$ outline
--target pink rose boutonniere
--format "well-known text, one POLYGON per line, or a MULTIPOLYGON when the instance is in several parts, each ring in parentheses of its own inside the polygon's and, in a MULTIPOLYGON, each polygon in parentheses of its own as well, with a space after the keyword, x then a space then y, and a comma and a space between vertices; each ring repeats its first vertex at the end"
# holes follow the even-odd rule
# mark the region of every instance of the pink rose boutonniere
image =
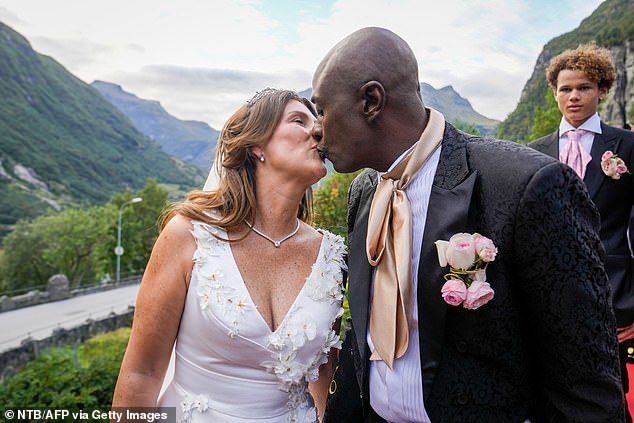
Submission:
POLYGON ((486 268, 490 262, 495 260, 497 253, 497 249, 491 239, 478 234, 459 233, 452 236, 449 241, 439 240, 435 242, 441 267, 449 266, 449 272, 444 277, 446 281, 441 290, 442 297, 449 305, 456 306, 461 305, 465 308, 474 310, 487 303, 494 297, 494 291, 486 280, 486 268))
POLYGON ((623 160, 611 151, 609 150, 602 155, 601 162, 601 167, 604 173, 611 178, 616 180, 620 179, 622 174, 627 173, 629 174, 629 171, 623 160))

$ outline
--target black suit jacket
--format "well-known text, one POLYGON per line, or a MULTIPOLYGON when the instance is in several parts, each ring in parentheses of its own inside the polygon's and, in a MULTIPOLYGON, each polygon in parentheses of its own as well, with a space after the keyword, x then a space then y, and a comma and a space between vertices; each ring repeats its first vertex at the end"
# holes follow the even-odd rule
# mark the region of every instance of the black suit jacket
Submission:
MULTIPOLYGON (((533 422, 617 422, 623 420, 623 395, 620 383, 614 318, 611 307, 609 287, 601 259, 602 248, 598 235, 599 216, 581 181, 570 168, 538 152, 511 142, 471 137, 446 124, 440 160, 433 184, 422 246, 417 295, 419 318, 420 345, 409 345, 420 350, 425 407, 433 422, 521 422, 528 417, 533 422), (476 310, 448 306, 441 297, 444 269, 439 266, 434 240, 447 240, 457 232, 477 232, 492 239, 498 248, 498 258, 487 267, 487 280, 495 291, 494 300, 476 310)), ((366 170, 355 179, 349 191, 349 301, 352 324, 350 336, 356 335, 341 352, 342 361, 334 378, 351 378, 353 364, 357 383, 348 384, 359 390, 354 394, 339 391, 329 398, 326 422, 383 421, 370 410, 367 371, 369 352, 366 340, 372 268, 367 262, 365 247, 368 214, 377 179, 376 171, 366 170), (361 415, 344 420, 337 418, 352 409, 358 409, 361 415)))
MULTIPOLYGON (((634 238, 634 230, 632 208, 634 204, 634 184, 631 174, 625 174, 617 181, 603 174, 600 163, 603 153, 609 150, 621 157, 630 170, 634 170, 634 132, 611 127, 601 122, 602 134, 596 134, 590 154, 593 158, 588 165, 584 179, 589 194, 599 210, 601 221, 600 237, 606 252, 605 266, 612 289, 614 310, 619 328, 631 325, 634 321, 634 288, 633 272, 634 262, 628 242, 628 228, 632 228, 629 234, 630 244, 634 238)), ((557 131, 530 143, 529 146, 558 159, 559 155, 559 132, 557 131)))

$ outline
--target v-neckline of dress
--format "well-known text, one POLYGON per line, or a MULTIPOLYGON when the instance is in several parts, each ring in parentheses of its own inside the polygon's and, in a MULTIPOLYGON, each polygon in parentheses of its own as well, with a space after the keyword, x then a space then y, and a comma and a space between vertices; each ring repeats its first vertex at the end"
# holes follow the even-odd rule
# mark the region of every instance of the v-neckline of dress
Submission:
POLYGON ((301 288, 288 309, 285 313, 283 318, 275 330, 271 328, 262 315, 258 306, 253 299, 240 270, 235 257, 230 243, 228 243, 230 259, 239 276, 239 283, 240 287, 245 293, 248 300, 253 306, 259 320, 267 330, 268 335, 275 335, 286 323, 295 308, 307 286, 309 280, 313 277, 315 270, 318 266, 315 265, 323 258, 323 249, 326 242, 326 233, 318 229, 317 230, 322 236, 316 260, 312 264, 310 273, 305 279, 301 288))

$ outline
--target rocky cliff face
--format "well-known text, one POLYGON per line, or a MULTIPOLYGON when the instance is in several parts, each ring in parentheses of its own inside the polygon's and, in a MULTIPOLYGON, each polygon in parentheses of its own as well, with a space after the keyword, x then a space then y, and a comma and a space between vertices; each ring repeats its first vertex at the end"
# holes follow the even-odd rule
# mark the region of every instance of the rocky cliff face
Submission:
POLYGON ((623 44, 612 46, 610 50, 617 69, 617 77, 614 85, 600 109, 600 114, 602 119, 615 125, 619 126, 626 122, 634 123, 634 42, 630 40, 626 40, 623 44))
POLYGON ((547 67, 549 63, 552 59, 554 55, 548 48, 544 48, 538 57, 533 72, 531 76, 524 86, 520 98, 520 102, 524 101, 528 98, 530 94, 530 90, 538 85, 545 76, 545 72, 547 67))

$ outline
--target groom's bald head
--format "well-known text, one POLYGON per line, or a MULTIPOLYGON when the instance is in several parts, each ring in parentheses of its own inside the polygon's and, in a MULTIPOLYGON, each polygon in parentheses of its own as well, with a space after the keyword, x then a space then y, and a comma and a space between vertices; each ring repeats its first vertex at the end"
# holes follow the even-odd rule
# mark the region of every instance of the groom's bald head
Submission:
POLYGON ((359 30, 349 35, 334 46, 327 54, 318 66, 314 75, 313 86, 322 85, 318 83, 327 78, 335 89, 356 90, 368 81, 378 81, 385 87, 386 91, 395 93, 400 96, 408 96, 418 92, 419 88, 418 73, 418 67, 414 53, 406 42, 393 32, 383 28, 369 27, 359 30))
POLYGON ((313 100, 316 104, 319 116, 313 135, 320 143, 320 151, 329 158, 338 172, 349 172, 365 167, 383 171, 405 150, 417 140, 426 123, 426 115, 420 95, 417 61, 412 50, 404 40, 387 29, 372 27, 355 31, 335 45, 318 65, 313 78, 313 100))

